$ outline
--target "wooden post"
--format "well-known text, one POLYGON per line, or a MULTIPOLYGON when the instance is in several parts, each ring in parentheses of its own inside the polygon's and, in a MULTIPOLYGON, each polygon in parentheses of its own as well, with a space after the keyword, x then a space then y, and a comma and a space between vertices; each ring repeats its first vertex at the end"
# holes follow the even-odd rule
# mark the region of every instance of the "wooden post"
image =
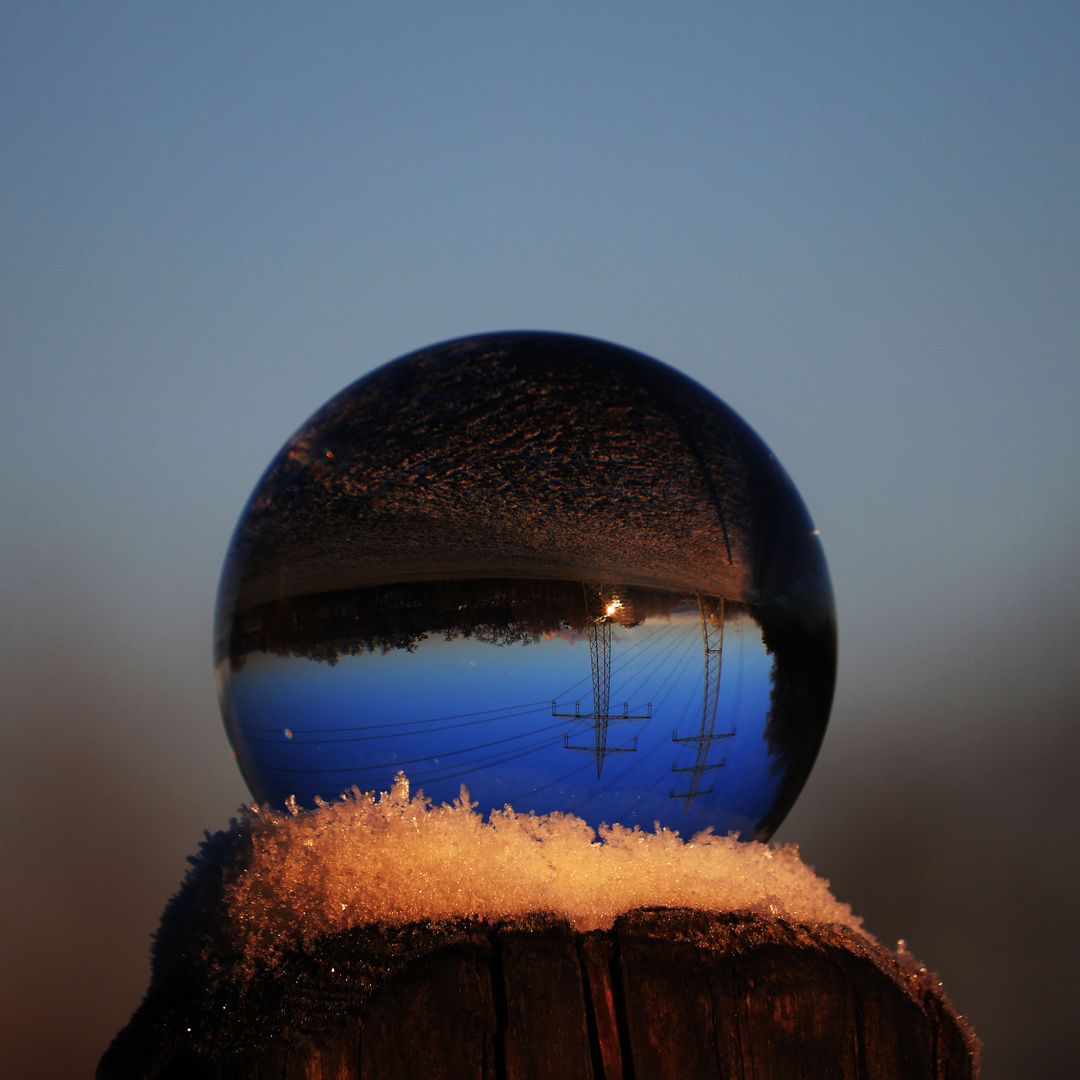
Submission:
POLYGON ((977 1043, 929 973, 842 926, 797 924, 753 914, 639 908, 620 917, 611 930, 575 934, 566 921, 543 915, 496 924, 469 920, 397 927, 366 927, 330 936, 246 984, 224 979, 213 985, 201 983, 197 964, 157 984, 100 1061, 97 1080, 416 1080, 773 1080, 781 1078, 856 1080, 967 1080, 978 1076, 977 1043))

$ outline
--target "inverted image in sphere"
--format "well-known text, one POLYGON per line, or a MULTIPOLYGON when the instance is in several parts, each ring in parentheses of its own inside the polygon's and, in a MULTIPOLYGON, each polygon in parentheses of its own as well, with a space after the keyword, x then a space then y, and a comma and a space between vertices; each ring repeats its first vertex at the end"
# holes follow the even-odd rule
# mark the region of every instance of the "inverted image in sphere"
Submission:
POLYGON ((481 809, 574 813, 592 823, 669 827, 687 837, 704 828, 765 840, 786 815, 806 780, 824 736, 836 677, 836 632, 830 580, 816 531, 790 479, 755 433, 719 399, 669 366, 610 343, 563 334, 510 331, 455 340, 410 354, 353 383, 309 419, 272 462, 244 510, 229 551, 220 589, 215 637, 219 695, 232 748, 255 800, 281 806, 293 795, 302 806, 350 790, 387 790, 402 771, 435 802, 452 801, 464 784, 481 809))

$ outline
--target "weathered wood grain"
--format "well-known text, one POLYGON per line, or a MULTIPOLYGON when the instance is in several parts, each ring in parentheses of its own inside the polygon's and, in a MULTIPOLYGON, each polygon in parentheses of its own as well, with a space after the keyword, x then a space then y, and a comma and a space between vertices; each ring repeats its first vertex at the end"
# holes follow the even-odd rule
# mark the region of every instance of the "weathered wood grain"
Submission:
POLYGON ((498 934, 505 1009, 503 1044, 506 1080, 561 1080, 571 1077, 594 1080, 581 967, 574 937, 567 923, 556 923, 539 930, 501 930, 498 934))
POLYGON ((718 915, 695 911, 639 910, 620 917, 611 931, 575 934, 566 922, 545 916, 493 925, 470 921, 396 928, 368 927, 320 941, 308 954, 297 954, 250 982, 199 983, 197 965, 156 979, 144 1003, 104 1055, 98 1080, 369 1080, 566 1080, 762 1080, 780 1077, 793 1080, 973 1080, 978 1072, 975 1038, 953 1011, 933 975, 843 927, 799 925, 745 913, 718 915))

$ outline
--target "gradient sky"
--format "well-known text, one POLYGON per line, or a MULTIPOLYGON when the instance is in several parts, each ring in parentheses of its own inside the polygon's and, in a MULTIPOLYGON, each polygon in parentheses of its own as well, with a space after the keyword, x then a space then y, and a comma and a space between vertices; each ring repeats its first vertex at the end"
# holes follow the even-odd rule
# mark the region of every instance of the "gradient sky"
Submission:
MULTIPOLYGON (((699 379, 749 421, 788 468, 821 530, 836 589, 841 633, 840 688, 819 772, 786 829, 884 939, 927 925, 918 949, 959 999, 980 1002, 973 946, 950 960, 954 931, 903 910, 874 918, 829 833, 862 816, 838 796, 898 761, 954 792, 982 792, 1000 764, 1009 780, 972 820, 976 830, 1006 803, 1025 806, 1026 836, 1047 835, 1075 801, 1053 802, 1078 710, 1074 654, 1080 521, 1080 6, 1063 3, 417 3, 8 3, 0 9, 0 407, 7 453, 1 499, 5 857, 20 888, 7 890, 2 925, 26 927, 1 957, 9 1059, 38 1077, 75 1075, 132 1011, 146 982, 146 938, 204 828, 221 828, 244 796, 215 710, 210 665, 211 610, 222 559, 240 509, 270 457, 317 406, 373 366, 435 341, 489 329, 540 328, 595 335, 653 355, 699 379), (31 1018, 45 1008, 69 1025, 63 1039, 41 1034, 31 1018), (58 886, 64 860, 87 881, 70 895, 58 886), (79 969, 61 981, 42 959, 64 955, 79 969), (1016 778, 1023 746, 1040 749, 1016 778)), ((1004 998, 969 1006, 996 1056, 986 1080, 1035 1052, 1008 1034, 1004 998)), ((1042 895, 1077 897, 1077 876, 1047 870, 1042 895)), ((1036 1024, 1031 1037, 1051 1077, 1060 1059, 1036 1024)), ((949 805, 964 822, 975 795, 949 805)))

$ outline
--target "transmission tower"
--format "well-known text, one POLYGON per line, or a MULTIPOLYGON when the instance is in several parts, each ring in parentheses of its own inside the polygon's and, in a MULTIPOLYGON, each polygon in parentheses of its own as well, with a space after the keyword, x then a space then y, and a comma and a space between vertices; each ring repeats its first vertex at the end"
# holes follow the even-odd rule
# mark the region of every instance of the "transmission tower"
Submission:
POLYGON ((593 707, 592 712, 582 713, 579 702, 575 702, 574 712, 558 712, 556 702, 552 700, 552 716, 573 719, 579 723, 592 726, 594 730, 593 745, 571 745, 569 734, 564 734, 564 747, 570 750, 592 754, 596 762, 597 778, 601 775, 604 760, 607 755, 632 752, 637 750, 637 736, 630 747, 608 747, 607 740, 609 726, 643 720, 651 719, 651 702, 646 707, 646 713, 638 715, 629 714, 628 703, 623 703, 621 713, 610 713, 611 628, 614 617, 622 605, 612 586, 585 584, 584 588, 586 613, 589 636, 593 707))
POLYGON ((669 798, 684 800, 684 812, 688 812, 691 804, 696 798, 711 793, 712 787, 702 790, 701 785, 705 774, 723 766, 724 760, 709 762, 708 756, 714 743, 733 737, 736 730, 716 734, 715 727, 722 659, 724 602, 721 597, 718 608, 699 595, 698 599, 704 648, 705 668, 703 709, 700 730, 696 736, 679 737, 676 730, 671 736, 674 743, 695 746, 695 763, 691 766, 681 767, 673 762, 671 772, 690 775, 689 789, 683 793, 671 790, 669 798))

